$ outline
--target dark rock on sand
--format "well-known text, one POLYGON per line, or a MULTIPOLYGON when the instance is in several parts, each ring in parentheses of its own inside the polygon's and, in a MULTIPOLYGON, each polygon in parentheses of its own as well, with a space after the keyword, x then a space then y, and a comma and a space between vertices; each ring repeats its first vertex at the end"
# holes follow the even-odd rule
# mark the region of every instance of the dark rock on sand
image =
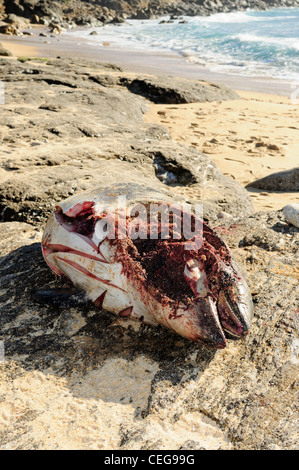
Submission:
POLYGON ((267 190, 272 191, 282 191, 293 192, 291 191, 298 192, 299 190, 299 167, 290 170, 274 173, 250 183, 245 187, 250 188, 254 188, 267 190))
POLYGON ((236 92, 235 92, 224 85, 220 85, 203 81, 199 81, 163 76, 157 77, 139 77, 135 79, 130 79, 126 78, 120 79, 120 84, 124 85, 133 93, 143 96, 156 103, 172 104, 198 102, 215 101, 221 101, 235 99, 239 98, 236 92))

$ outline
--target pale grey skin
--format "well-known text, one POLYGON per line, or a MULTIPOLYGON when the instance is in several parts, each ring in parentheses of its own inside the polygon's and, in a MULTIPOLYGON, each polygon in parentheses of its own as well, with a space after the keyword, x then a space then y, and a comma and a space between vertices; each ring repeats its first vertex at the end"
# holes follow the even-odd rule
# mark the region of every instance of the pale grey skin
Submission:
MULTIPOLYGON (((194 296, 194 303, 186 305, 180 300, 174 306, 172 301, 167 305, 151 294, 150 289, 140 278, 127 275, 121 260, 117 255, 117 245, 103 235, 99 236, 96 224, 88 237, 76 232, 72 221, 76 220, 76 216, 92 206, 92 216, 99 217, 104 213, 115 210, 118 206, 118 196, 126 196, 127 205, 132 207, 137 204, 160 203, 173 204, 172 200, 164 194, 152 188, 136 184, 120 184, 109 188, 96 188, 95 190, 78 194, 57 205, 58 212, 50 216, 45 229, 42 242, 43 256, 50 267, 56 274, 67 276, 77 288, 83 289, 95 304, 118 315, 136 318, 153 325, 161 324, 192 341, 201 341, 216 349, 226 347, 226 333, 231 337, 240 338, 246 335, 251 325, 253 313, 253 304, 248 286, 236 263, 232 258, 229 264, 223 262, 220 256, 215 258, 217 265, 217 293, 212 293, 208 275, 196 256, 189 256, 185 266, 184 277, 187 284, 191 286, 194 296)), ((220 239, 213 231, 209 229, 218 244, 220 239)), ((221 240, 223 249, 228 250, 226 244, 221 240)))

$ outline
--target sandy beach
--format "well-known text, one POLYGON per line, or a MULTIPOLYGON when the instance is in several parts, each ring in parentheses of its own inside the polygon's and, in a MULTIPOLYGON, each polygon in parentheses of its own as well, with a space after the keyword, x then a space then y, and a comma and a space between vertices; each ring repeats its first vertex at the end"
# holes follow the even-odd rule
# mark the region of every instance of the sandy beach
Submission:
POLYGON ((233 89, 237 89, 281 96, 290 97, 293 90, 293 80, 264 77, 241 76, 233 74, 215 72, 198 64, 192 63, 180 54, 173 52, 154 52, 142 50, 133 50, 116 48, 108 42, 104 42, 100 45, 90 40, 65 33, 59 34, 50 34, 47 28, 39 26, 32 25, 30 29, 24 30, 32 35, 19 37, 0 35, 0 39, 5 47, 17 56, 24 55, 39 57, 84 57, 95 61, 111 63, 122 67, 126 72, 139 73, 145 73, 157 75, 166 75, 192 79, 205 80, 226 85, 233 89))
MULTIPOLYGON (((202 152, 208 154, 224 174, 244 185, 275 172, 292 169, 298 165, 299 144, 298 129, 299 107, 291 101, 292 82, 282 80, 250 77, 246 78, 233 75, 214 73, 199 66, 188 62, 178 55, 155 55, 149 52, 127 51, 112 48, 108 45, 100 48, 86 41, 63 34, 46 38, 39 36, 40 32, 46 33, 46 28, 33 27, 34 35, 16 38, 0 36, 0 42, 16 57, 85 57, 89 59, 120 65, 127 73, 138 74, 174 75, 181 77, 211 81, 229 86, 238 92, 240 99, 227 102, 195 103, 184 105, 166 105, 150 104, 144 121, 164 125, 170 133, 173 140, 196 148, 202 152)), ((250 194, 256 211, 271 209, 280 209, 289 202, 299 202, 299 194, 295 192, 287 193, 250 189, 250 194)))

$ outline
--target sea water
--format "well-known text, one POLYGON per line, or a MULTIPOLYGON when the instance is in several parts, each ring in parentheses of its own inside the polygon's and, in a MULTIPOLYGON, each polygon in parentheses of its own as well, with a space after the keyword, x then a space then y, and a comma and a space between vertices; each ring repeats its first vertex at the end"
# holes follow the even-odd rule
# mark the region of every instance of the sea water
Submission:
POLYGON ((169 18, 150 20, 129 20, 125 23, 118 25, 108 25, 98 28, 91 28, 99 34, 90 36, 91 29, 87 30, 75 31, 68 33, 88 39, 93 44, 101 45, 105 42, 114 47, 128 49, 156 51, 156 53, 169 51, 176 52, 184 56, 187 60, 204 66, 214 71, 252 76, 265 76, 291 80, 299 80, 299 8, 281 8, 262 12, 255 11, 220 13, 205 17, 181 17, 168 23, 169 18))

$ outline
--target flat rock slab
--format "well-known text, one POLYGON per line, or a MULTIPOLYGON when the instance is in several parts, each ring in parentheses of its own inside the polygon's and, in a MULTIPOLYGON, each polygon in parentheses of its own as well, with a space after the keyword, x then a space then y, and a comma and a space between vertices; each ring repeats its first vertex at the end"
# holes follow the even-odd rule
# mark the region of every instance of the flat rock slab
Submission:
POLYGON ((286 224, 281 211, 256 215, 214 229, 227 241, 239 263, 244 267, 254 300, 254 322, 248 336, 240 341, 229 340, 226 349, 215 351, 188 341, 162 327, 152 327, 133 321, 127 321, 95 307, 79 293, 59 303, 42 303, 34 295, 34 289, 65 287, 65 281, 55 278, 43 260, 37 234, 32 234, 26 223, 10 222, 4 224, 6 253, 0 260, 0 303, 1 313, 0 336, 5 352, 5 362, 0 365, 0 390, 3 424, 0 428, 0 449, 7 449, 141 449, 221 449, 226 450, 297 449, 298 382, 298 271, 294 270, 299 230, 286 224))
POLYGON ((145 123, 143 118, 148 101, 118 84, 120 75, 125 76, 117 67, 87 61, 61 58, 61 59, 20 61, 12 60, 0 60, 0 78, 5 84, 5 104, 1 108, 0 132, 3 137, 2 150, 5 156, 1 163, 2 181, 0 185, 0 221, 17 221, 42 225, 57 202, 77 192, 96 187, 99 182, 116 183, 128 181, 142 181, 146 184, 167 191, 170 195, 204 205, 204 217, 213 221, 221 210, 233 216, 253 214, 252 203, 246 190, 239 184, 223 175, 208 156, 197 151, 172 142, 169 133, 164 127, 145 123))

